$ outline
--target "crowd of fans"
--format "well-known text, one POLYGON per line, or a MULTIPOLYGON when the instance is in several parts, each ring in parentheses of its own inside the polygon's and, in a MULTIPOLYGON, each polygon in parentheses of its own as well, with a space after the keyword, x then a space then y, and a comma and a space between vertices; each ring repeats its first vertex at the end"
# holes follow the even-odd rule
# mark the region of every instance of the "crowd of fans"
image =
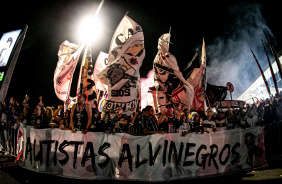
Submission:
POLYGON ((1 102, 0 109, 0 115, 1 119, 0 128, 0 145, 5 145, 3 141, 11 140, 10 147, 12 150, 16 142, 16 136, 18 127, 21 123, 22 126, 30 125, 37 129, 48 128, 58 128, 64 130, 70 130, 74 133, 80 131, 85 134, 88 132, 123 133, 128 133, 132 135, 147 135, 157 133, 179 133, 185 136, 190 133, 202 134, 220 131, 225 129, 244 128, 255 126, 262 126, 266 124, 282 121, 282 98, 280 94, 265 100, 259 101, 253 104, 246 104, 244 108, 230 108, 229 101, 226 101, 228 109, 216 108, 213 109, 209 108, 204 112, 189 111, 187 108, 180 112, 168 104, 166 114, 157 113, 152 106, 147 106, 140 111, 135 112, 130 116, 125 115, 121 107, 116 107, 116 113, 113 117, 109 112, 104 112, 100 113, 97 109, 93 109, 87 104, 85 104, 85 95, 81 94, 78 98, 78 102, 69 110, 64 111, 63 105, 59 105, 58 108, 44 106, 43 97, 39 97, 37 105, 32 109, 29 103, 29 98, 27 94, 22 104, 19 104, 13 96, 7 104, 1 102), (5 130, 8 138, 5 140, 4 131, 5 130))

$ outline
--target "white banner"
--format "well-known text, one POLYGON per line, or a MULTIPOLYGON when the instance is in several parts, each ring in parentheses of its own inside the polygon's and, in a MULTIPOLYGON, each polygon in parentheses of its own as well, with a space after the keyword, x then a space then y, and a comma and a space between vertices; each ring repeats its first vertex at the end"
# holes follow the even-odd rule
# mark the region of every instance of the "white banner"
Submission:
MULTIPOLYGON (((183 138, 180 134, 157 134, 145 136, 132 136, 128 134, 121 133, 113 135, 100 132, 83 134, 81 132, 73 133, 67 130, 53 129, 30 129, 30 137, 22 138, 19 144, 24 145, 22 155, 19 159, 21 166, 30 170, 38 172, 42 172, 66 177, 86 179, 111 179, 130 180, 153 181, 164 181, 229 173, 241 171, 266 165, 265 159, 263 126, 244 129, 223 130, 213 133, 196 134, 192 133, 183 138)), ((23 136, 28 136, 29 130, 25 130, 23 136)))

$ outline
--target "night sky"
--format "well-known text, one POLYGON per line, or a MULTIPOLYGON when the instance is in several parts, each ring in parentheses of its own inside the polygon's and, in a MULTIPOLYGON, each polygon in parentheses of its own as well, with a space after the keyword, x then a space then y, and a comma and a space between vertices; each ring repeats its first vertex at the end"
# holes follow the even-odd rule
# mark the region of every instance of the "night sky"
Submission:
MULTIPOLYGON (((207 66, 211 65, 212 57, 216 57, 214 49, 208 50, 212 46, 217 45, 219 37, 223 44, 223 47, 218 49, 224 49, 224 42, 229 44, 228 35, 232 35, 234 42, 236 42, 236 34, 240 35, 242 27, 237 23, 241 16, 243 21, 249 18, 246 13, 251 12, 253 7, 259 9, 268 33, 269 33, 277 51, 282 50, 282 27, 279 23, 282 17, 279 6, 268 1, 198 1, 197 3, 190 1, 116 1, 106 0, 100 12, 99 16, 103 21, 103 34, 97 41, 92 43, 92 47, 93 61, 95 61, 100 51, 108 52, 110 42, 115 29, 127 11, 129 11, 128 16, 141 25, 144 32, 146 55, 140 70, 141 77, 146 77, 148 71, 152 69, 152 64, 157 51, 157 42, 159 37, 168 31, 171 26, 171 43, 170 52, 177 58, 180 69, 185 68, 187 64, 192 58, 197 48, 201 49, 202 39, 205 38, 207 48, 207 66)), ((38 96, 42 95, 44 98, 45 105, 57 105, 61 103, 56 96, 53 87, 53 76, 58 59, 57 54, 59 45, 65 40, 78 44, 79 40, 76 32, 80 20, 86 15, 92 12, 94 13, 100 1, 84 1, 78 0, 62 1, 58 0, 56 1, 41 1, 34 4, 26 2, 9 2, 1 12, 1 21, 0 34, 18 29, 23 29, 25 25, 28 25, 28 30, 14 72, 10 85, 6 100, 13 96, 21 103, 26 93, 35 101, 38 102, 38 96)), ((259 76, 259 71, 254 68, 250 68, 248 79, 250 81, 241 81, 249 84, 252 79, 259 76)), ((73 96, 77 83, 77 71, 73 80, 71 96, 73 96)), ((261 38, 256 38, 250 37, 249 43, 260 41, 261 38)), ((250 53, 249 63, 255 67, 255 63, 250 53)), ((225 62, 223 58, 218 63, 219 67, 225 62)), ((255 44, 253 50, 260 51, 255 44)), ((265 67, 266 61, 262 61, 262 67, 265 67)), ((258 60, 266 60, 259 55, 258 60)), ((232 72, 232 68, 225 72, 232 72)), ((256 22, 256 18, 250 16, 256 22)))

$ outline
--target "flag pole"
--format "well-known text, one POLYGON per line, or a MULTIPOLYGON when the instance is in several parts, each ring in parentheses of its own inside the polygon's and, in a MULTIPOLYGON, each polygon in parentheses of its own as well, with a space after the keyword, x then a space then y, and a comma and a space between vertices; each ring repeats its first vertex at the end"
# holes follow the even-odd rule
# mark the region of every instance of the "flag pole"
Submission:
MULTIPOLYGON (((70 100, 70 96, 71 82, 68 87, 67 93, 67 97, 66 98, 64 102, 63 100, 64 104, 64 113, 66 111, 68 107, 67 106, 69 105, 65 106, 66 103, 68 103, 66 102, 70 100)), ((85 43, 83 42, 84 43, 79 43, 79 47, 77 51, 75 52, 78 52, 78 56, 75 57, 78 57, 77 61, 78 60, 82 51, 84 49, 85 43)))
POLYGON ((263 28, 262 29, 263 31, 266 38, 267 38, 269 45, 269 46, 274 57, 276 61, 280 75, 281 80, 282 78, 282 66, 276 52, 274 47, 271 41, 263 28))
POLYGON ((171 26, 169 29, 169 34, 168 45, 168 49, 170 44, 171 31, 171 26))
MULTIPOLYGON (((81 93, 83 93, 82 88, 83 88, 83 84, 87 82, 87 73, 86 76, 86 80, 84 79, 83 81, 83 78, 85 78, 84 70, 83 68, 85 64, 86 55, 89 48, 90 50, 91 48, 91 46, 88 40, 87 41, 83 40, 81 41, 83 45, 86 45, 84 53, 82 60, 79 74, 79 78, 77 86, 77 92, 76 96, 79 97, 77 96, 81 93)), ((105 0, 101 0, 101 1, 94 15, 94 19, 96 19, 103 5, 105 0)), ((87 66, 88 68, 88 64, 87 62, 87 66)), ((76 100, 77 102, 77 99, 76 100)))
POLYGON ((82 89, 83 91, 83 85, 84 71, 85 61, 88 48, 89 44, 88 42, 87 42, 83 56, 80 68, 79 77, 79 78, 77 86, 77 92, 76 96, 78 97, 80 93, 81 94, 83 93, 82 89))
POLYGON ((260 65, 259 64, 259 63, 255 55, 251 49, 250 49, 258 66, 259 69, 265 85, 266 86, 266 90, 267 90, 269 97, 270 95, 270 91, 269 86, 267 82, 263 72, 260 65))
POLYGON ((277 83, 276 78, 274 74, 272 66, 267 52, 265 47, 264 44, 263 40, 261 39, 264 50, 265 51, 268 62, 270 68, 271 74, 274 84, 276 92, 277 95, 279 92, 277 83))
POLYGON ((98 15, 103 5, 105 0, 102 0, 99 5, 95 13, 94 17, 96 18, 98 15))

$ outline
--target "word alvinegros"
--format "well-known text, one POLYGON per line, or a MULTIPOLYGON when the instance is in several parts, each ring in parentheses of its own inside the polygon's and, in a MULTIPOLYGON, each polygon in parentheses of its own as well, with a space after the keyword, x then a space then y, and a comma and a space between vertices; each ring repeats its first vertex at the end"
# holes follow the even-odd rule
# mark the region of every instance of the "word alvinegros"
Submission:
MULTIPOLYGON (((204 143, 198 147, 195 143, 186 143, 180 142, 179 149, 177 149, 176 143, 173 141, 164 140, 163 145, 157 144, 153 149, 152 143, 148 141, 148 149, 144 149, 140 150, 140 145, 136 143, 136 155, 132 155, 131 148, 132 145, 126 143, 122 145, 118 160, 118 166, 122 168, 122 164, 126 161, 128 162, 128 166, 131 172, 133 171, 133 162, 135 162, 135 168, 137 169, 142 165, 149 164, 149 166, 153 166, 157 160, 164 166, 168 163, 174 162, 177 167, 180 163, 184 168, 195 164, 199 167, 205 168, 212 165, 218 170, 219 168, 218 164, 226 165, 230 159, 231 166, 239 162, 240 157, 240 153, 236 150, 240 147, 240 143, 236 143, 232 146, 229 144, 225 144, 220 151, 216 144, 209 145, 209 149, 204 143), (148 152, 147 158, 140 158, 141 152, 148 152), (190 150, 197 148, 198 149, 194 152, 190 150), (218 162, 215 160, 218 156, 218 162), (193 156, 194 160, 190 160, 193 156)), ((32 147, 29 136, 27 139, 26 146, 25 158, 29 158, 31 165, 33 160, 31 156, 35 155, 34 160, 39 161, 42 166, 43 162, 43 155, 46 155, 46 166, 50 167, 50 156, 53 155, 51 163, 55 166, 59 163, 62 167, 71 160, 70 155, 72 156, 73 168, 77 169, 77 163, 78 149, 80 145, 84 145, 84 141, 70 141, 64 140, 59 146, 59 142, 55 140, 40 140, 40 149, 36 151, 35 145, 37 144, 35 139, 32 147), (64 149, 69 146, 74 147, 73 152, 69 153, 64 149), (58 160, 57 156, 58 152, 64 155, 63 159, 58 160), (55 146, 55 151, 51 154, 51 145, 55 146)), ((92 142, 87 142, 83 154, 80 165, 85 168, 86 161, 90 160, 94 173, 96 170, 95 156, 105 157, 102 162, 97 163, 98 167, 102 169, 108 166, 112 158, 105 151, 111 148, 111 143, 103 142, 96 153, 92 142)))

